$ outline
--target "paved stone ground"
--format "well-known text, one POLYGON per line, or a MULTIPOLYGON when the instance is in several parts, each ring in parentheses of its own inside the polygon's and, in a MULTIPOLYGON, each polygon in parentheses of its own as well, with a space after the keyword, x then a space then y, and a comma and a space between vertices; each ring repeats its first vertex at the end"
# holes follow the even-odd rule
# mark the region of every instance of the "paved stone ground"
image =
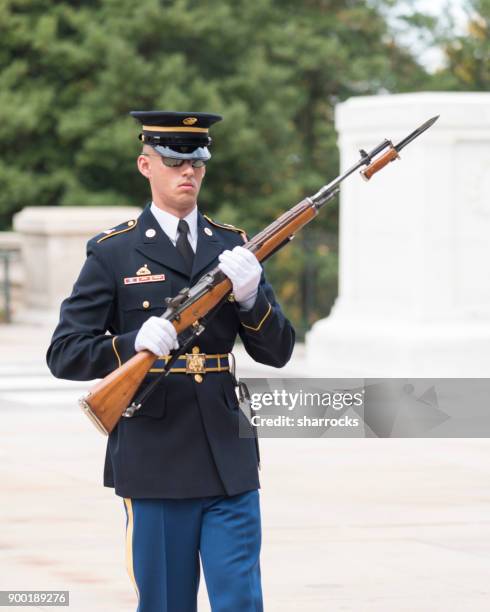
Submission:
MULTIPOLYGON (((487 439, 449 440, 262 439, 262 450, 263 580, 265 609, 272 612, 440 612, 482 611, 490 609, 490 443, 487 439)), ((0 480, 2 492, 0 510, 0 589, 69 589, 73 612, 134 612, 136 599, 124 569, 124 514, 121 500, 101 485, 105 440, 77 408, 76 400, 88 385, 51 379, 42 358, 49 338, 49 329, 0 325, 0 480)), ((306 370, 300 346, 290 367, 279 373, 298 376, 306 370)), ((239 354, 242 375, 265 375, 265 371, 239 354)), ((209 612, 204 585, 200 593, 200 612, 209 612)))

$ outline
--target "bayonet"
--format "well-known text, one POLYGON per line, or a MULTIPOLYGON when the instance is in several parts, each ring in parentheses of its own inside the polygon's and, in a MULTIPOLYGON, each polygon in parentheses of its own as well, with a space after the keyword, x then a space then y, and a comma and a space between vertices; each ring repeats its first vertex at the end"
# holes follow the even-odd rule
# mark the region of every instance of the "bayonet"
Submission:
POLYGON ((436 122, 439 117, 439 114, 426 121, 423 125, 422 125, 402 140, 396 145, 394 147, 398 153, 402 149, 429 128, 436 122))
POLYGON ((389 143, 387 151, 369 163, 368 167, 361 171, 361 175, 365 180, 369 180, 373 175, 384 167, 390 162, 400 158, 399 151, 432 126, 439 117, 439 115, 437 115, 428 120, 402 140, 397 145, 393 145, 391 141, 386 141, 389 143))
POLYGON ((360 150, 361 157, 359 161, 328 184, 323 187, 314 195, 310 197, 311 201, 318 210, 339 192, 339 184, 354 172, 363 166, 368 166, 359 172, 365 180, 369 180, 374 174, 380 170, 390 162, 399 159, 399 151, 421 134, 431 127, 439 117, 439 114, 427 121, 403 139, 397 145, 393 145, 392 141, 387 139, 384 140, 370 151, 360 150))

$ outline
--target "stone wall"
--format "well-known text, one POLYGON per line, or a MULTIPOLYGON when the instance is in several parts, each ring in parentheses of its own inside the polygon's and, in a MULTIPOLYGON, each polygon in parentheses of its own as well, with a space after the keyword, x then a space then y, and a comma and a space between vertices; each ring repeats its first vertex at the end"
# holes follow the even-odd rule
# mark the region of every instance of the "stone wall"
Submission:
POLYGON ((5 308, 5 285, 7 281, 4 258, 8 252, 9 260, 8 269, 10 296, 10 311, 13 316, 22 307, 23 297, 24 271, 21 250, 21 239, 18 233, 14 232, 0 232, 0 265, 0 322, 4 322, 6 317, 5 308))
POLYGON ((346 169, 359 159, 359 148, 369 149, 385 138, 391 138, 395 143, 432 116, 441 115, 436 124, 401 152, 401 160, 392 163, 366 183, 355 176, 347 180, 341 191, 339 296, 330 316, 316 323, 307 337, 307 353, 312 373, 328 376, 443 376, 488 376, 490 370, 490 278, 485 269, 490 253, 490 93, 416 93, 399 95, 353 98, 338 106, 336 116, 342 168, 346 169))
POLYGON ((15 321, 52 324, 58 316, 60 302, 70 293, 86 255, 86 243, 93 236, 109 228, 135 218, 141 213, 141 209, 133 207, 26 207, 14 217, 15 240, 20 241, 23 273, 20 279, 23 283, 22 306, 15 309, 15 321))

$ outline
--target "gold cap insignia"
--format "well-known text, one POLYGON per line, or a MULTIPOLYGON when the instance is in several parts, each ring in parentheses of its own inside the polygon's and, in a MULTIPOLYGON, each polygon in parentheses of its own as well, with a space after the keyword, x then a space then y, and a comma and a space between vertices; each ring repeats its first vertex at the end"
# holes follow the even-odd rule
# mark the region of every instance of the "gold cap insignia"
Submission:
POLYGON ((149 269, 146 264, 145 265, 138 269, 136 273, 137 276, 150 275, 151 275, 151 271, 149 269))
POLYGON ((199 120, 195 117, 188 117, 184 119, 183 120, 183 124, 186 125, 193 125, 199 120))

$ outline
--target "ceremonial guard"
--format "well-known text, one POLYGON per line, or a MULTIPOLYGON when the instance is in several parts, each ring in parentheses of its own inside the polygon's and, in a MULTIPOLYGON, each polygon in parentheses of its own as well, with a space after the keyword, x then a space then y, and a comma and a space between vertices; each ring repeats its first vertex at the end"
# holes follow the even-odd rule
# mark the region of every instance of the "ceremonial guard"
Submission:
POLYGON ((87 258, 70 296, 63 301, 59 320, 47 354, 47 362, 54 376, 74 380, 90 380, 104 377, 142 349, 159 356, 141 386, 148 386, 161 371, 170 353, 180 345, 173 324, 159 316, 166 310, 166 300, 192 284, 208 270, 218 265, 232 282, 233 292, 188 353, 179 357, 171 371, 132 416, 123 416, 108 438, 103 482, 123 498, 126 512, 126 547, 128 571, 138 596, 138 612, 195 612, 201 559, 213 612, 258 612, 263 610, 259 558, 261 537, 258 476, 259 454, 255 438, 239 436, 240 412, 234 386, 232 350, 238 334, 249 354, 258 362, 281 368, 290 358, 294 344, 294 330, 282 312, 255 256, 242 246, 246 238, 244 232, 232 226, 215 222, 198 211, 197 198, 210 156, 209 127, 222 118, 215 114, 147 111, 130 113, 142 124, 143 149, 137 160, 139 172, 149 180, 152 198, 139 217, 104 231, 87 242, 87 258))

